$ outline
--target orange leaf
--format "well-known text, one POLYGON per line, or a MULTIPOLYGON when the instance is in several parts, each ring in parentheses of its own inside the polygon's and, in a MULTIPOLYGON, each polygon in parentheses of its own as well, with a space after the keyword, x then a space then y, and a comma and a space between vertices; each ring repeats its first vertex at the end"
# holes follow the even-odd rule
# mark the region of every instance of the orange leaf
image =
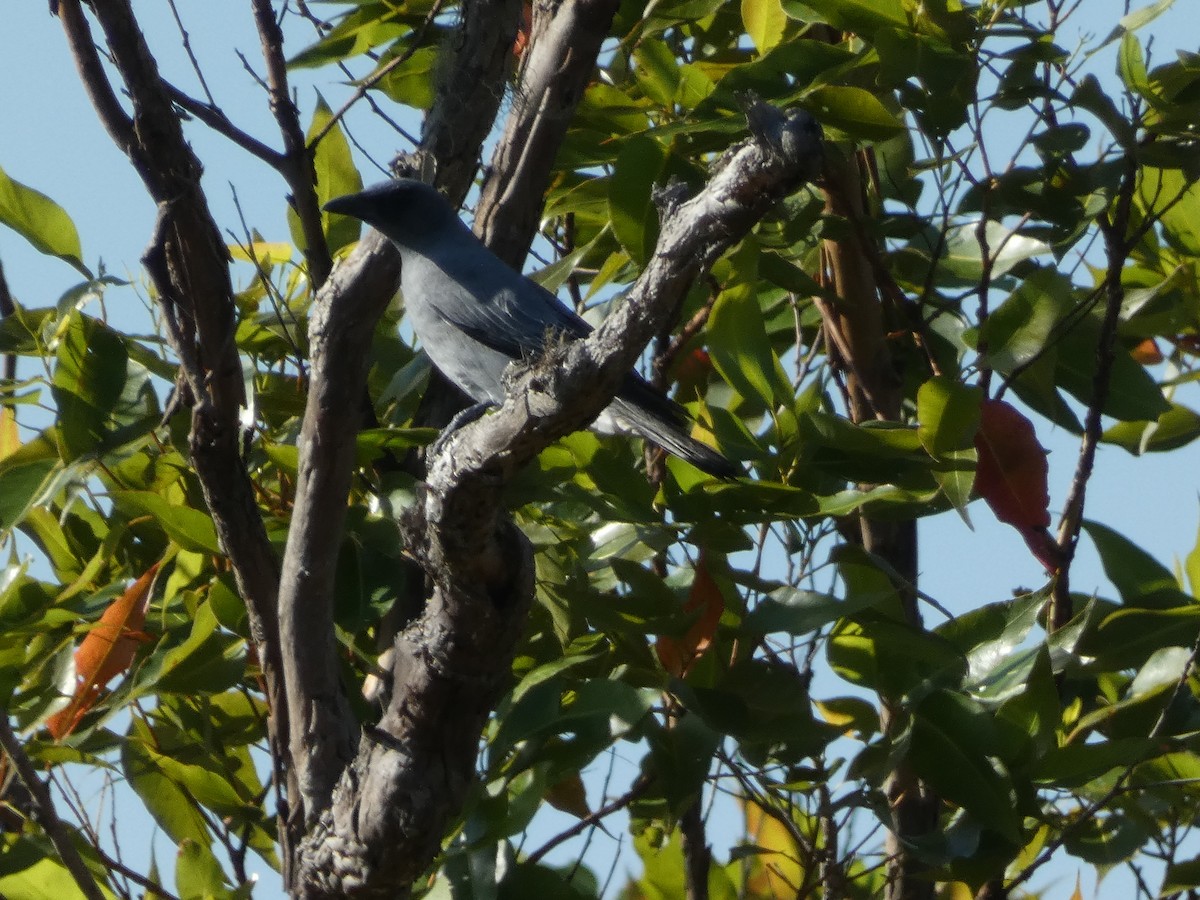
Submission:
POLYGON ((134 658, 139 643, 145 639, 142 633, 150 597, 150 588, 158 568, 157 563, 152 566, 109 606, 78 647, 75 654, 77 686, 70 704, 46 721, 52 736, 58 740, 70 734, 85 713, 95 702, 105 684, 117 675, 127 670, 134 658))
POLYGON ((1130 354, 1135 361, 1144 365, 1152 365, 1162 363, 1165 358, 1157 344, 1153 338, 1146 338, 1130 350, 1130 354))
POLYGON ((656 652, 666 671, 675 676, 684 675, 711 644, 725 606, 724 599, 716 582, 710 573, 705 552, 701 551, 695 570, 693 584, 688 598, 683 607, 685 612, 700 611, 700 615, 681 639, 663 635, 656 640, 656 652))
POLYGON ((519 61, 528 45, 532 24, 532 2, 523 3, 522 17, 514 40, 513 53, 519 61))

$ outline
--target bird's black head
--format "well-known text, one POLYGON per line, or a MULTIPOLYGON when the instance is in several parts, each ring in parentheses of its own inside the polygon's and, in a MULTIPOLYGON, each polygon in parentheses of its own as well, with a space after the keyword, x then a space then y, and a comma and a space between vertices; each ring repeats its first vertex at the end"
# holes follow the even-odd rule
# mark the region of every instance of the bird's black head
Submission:
POLYGON ((460 224, 456 214, 447 201, 432 186, 413 179, 400 178, 372 186, 358 193, 335 198, 324 205, 324 209, 329 212, 356 217, 369 224, 400 245, 414 248, 426 238, 435 235, 442 229, 460 224))

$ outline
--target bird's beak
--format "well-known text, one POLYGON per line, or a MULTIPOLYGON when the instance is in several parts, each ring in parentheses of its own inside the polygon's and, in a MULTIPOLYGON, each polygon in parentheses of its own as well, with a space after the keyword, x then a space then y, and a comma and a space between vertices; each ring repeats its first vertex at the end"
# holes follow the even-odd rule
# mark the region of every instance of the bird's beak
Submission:
POLYGON ((328 212, 351 216, 361 219, 366 219, 368 200, 362 193, 346 195, 332 199, 325 204, 323 209, 328 212))

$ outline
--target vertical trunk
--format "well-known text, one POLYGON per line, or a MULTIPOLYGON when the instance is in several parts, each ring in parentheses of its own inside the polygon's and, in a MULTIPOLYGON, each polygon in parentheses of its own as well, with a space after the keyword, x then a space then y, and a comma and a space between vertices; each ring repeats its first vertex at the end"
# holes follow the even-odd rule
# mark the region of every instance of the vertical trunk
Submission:
MULTIPOLYGON (((843 239, 826 242, 823 249, 827 279, 838 299, 820 303, 832 361, 844 374, 850 418, 857 423, 873 420, 900 421, 903 401, 902 381, 887 344, 888 331, 883 304, 861 223, 866 219, 859 160, 830 158, 826 171, 826 213, 846 219, 852 226, 843 239)), ((937 800, 902 760, 888 778, 885 788, 892 813, 892 828, 887 839, 888 869, 887 900, 925 900, 933 896, 934 883, 922 877, 920 863, 907 852, 906 841, 932 831, 937 825, 937 800)), ((917 561, 916 522, 877 521, 860 515, 856 531, 863 547, 887 562, 900 577, 896 586, 906 622, 915 629, 923 627, 916 597, 917 561)), ((901 709, 884 699, 881 726, 892 736, 905 727, 901 709)))

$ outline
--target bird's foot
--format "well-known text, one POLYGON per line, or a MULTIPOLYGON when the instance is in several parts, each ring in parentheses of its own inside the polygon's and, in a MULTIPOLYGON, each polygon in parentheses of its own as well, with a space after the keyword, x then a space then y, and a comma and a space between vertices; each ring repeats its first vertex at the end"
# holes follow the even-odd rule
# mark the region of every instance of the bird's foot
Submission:
POLYGON ((427 458, 431 458, 440 454, 448 442, 458 430, 483 416, 490 410, 499 405, 492 401, 485 401, 470 406, 458 412, 450 421, 430 447, 427 454, 427 458))

